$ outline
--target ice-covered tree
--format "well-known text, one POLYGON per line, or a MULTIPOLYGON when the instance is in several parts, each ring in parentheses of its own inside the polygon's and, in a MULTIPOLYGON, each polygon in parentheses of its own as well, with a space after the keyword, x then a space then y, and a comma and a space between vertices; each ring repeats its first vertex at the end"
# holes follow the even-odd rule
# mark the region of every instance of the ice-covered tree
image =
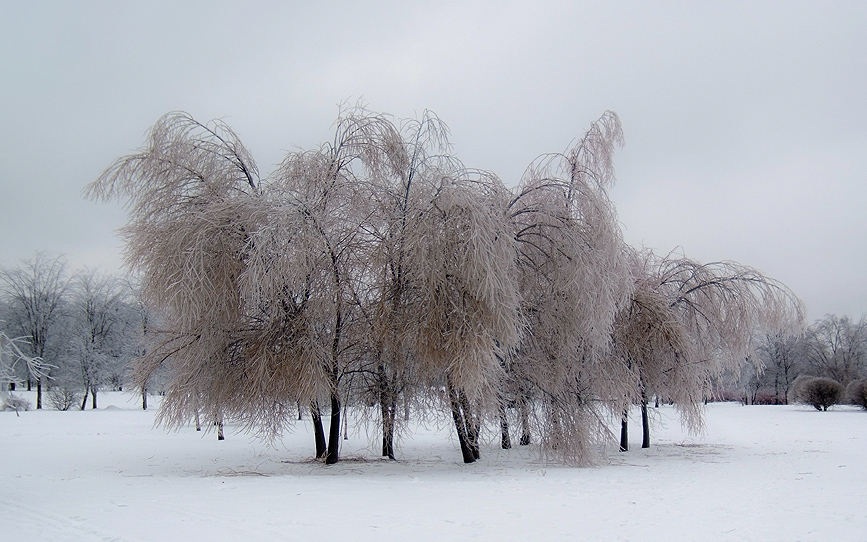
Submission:
POLYGON ((68 345, 69 356, 75 360, 75 376, 84 392, 81 404, 82 411, 90 394, 92 408, 97 408, 97 392, 106 384, 117 380, 134 354, 135 341, 134 313, 128 299, 130 293, 126 284, 115 277, 87 270, 76 275, 72 281, 67 320, 70 327, 68 345))
POLYGON ((141 388, 158 368, 167 371, 167 392, 159 419, 176 426, 203 415, 220 425, 226 416, 267 436, 275 436, 305 408, 312 412, 317 456, 332 464, 339 459, 341 408, 350 402, 377 407, 384 456, 393 457, 399 407, 439 408, 453 419, 465 462, 479 458, 479 435, 484 421, 498 421, 504 447, 510 442, 508 406, 516 406, 525 444, 537 433, 542 455, 585 464, 611 435, 606 420, 656 392, 678 401, 688 426, 701 425, 697 406, 711 378, 751 351, 753 334, 777 329, 799 316, 800 307, 786 288, 746 267, 728 263, 702 265, 685 258, 638 256, 625 247, 608 190, 614 178, 613 153, 623 138, 617 116, 607 112, 565 153, 543 156, 529 167, 516 190, 508 190, 494 174, 468 169, 453 157, 445 126, 432 112, 401 123, 358 106, 342 109, 332 141, 313 150, 290 153, 274 173, 261 180, 251 156, 228 126, 219 122, 203 124, 180 112, 159 119, 141 152, 120 159, 87 189, 90 197, 128 199, 131 219, 125 230, 128 265, 141 275, 141 295, 148 312, 146 343, 135 370, 141 388), (330 428, 326 439, 319 405, 330 402, 330 428))
MULTIPOLYGON (((46 360, 51 343, 58 331, 63 302, 69 284, 65 274, 65 260, 60 257, 50 257, 43 253, 38 253, 34 258, 23 261, 19 267, 4 269, 0 273, 0 290, 8 305, 6 326, 8 336, 20 337, 22 348, 30 359, 46 360)), ((37 410, 42 408, 43 390, 48 374, 44 371, 39 374, 30 373, 26 380, 29 391, 32 382, 36 381, 37 391, 37 410)))
POLYGON ((285 422, 286 413, 275 406, 287 403, 309 405, 314 423, 317 456, 324 456, 327 464, 337 462, 339 455, 341 407, 344 401, 345 374, 359 360, 367 327, 362 316, 361 296, 371 272, 371 227, 377 194, 371 179, 385 169, 393 169, 394 153, 400 151, 401 137, 390 120, 359 107, 346 107, 337 121, 334 140, 315 150, 291 153, 267 180, 255 212, 258 229, 249 236, 245 271, 241 275, 241 291, 252 330, 247 362, 259 380, 250 380, 250 385, 267 391, 267 403, 260 406, 274 428, 285 422), (324 397, 331 405, 327 446, 318 404, 324 397))
POLYGON ((244 333, 248 328, 238 280, 245 268, 250 234, 258 228, 250 214, 259 193, 257 169, 249 153, 232 130, 220 121, 203 125, 185 113, 170 113, 159 120, 149 132, 147 143, 139 153, 120 158, 86 189, 87 196, 99 199, 120 198, 128 201, 129 223, 121 230, 126 242, 126 263, 140 275, 142 298, 149 309, 159 315, 160 329, 151 326, 145 354, 136 365, 136 380, 142 388, 152 373, 166 363, 169 381, 159 419, 171 425, 183 424, 203 410, 209 420, 221 418, 224 412, 248 415, 255 400, 244 395, 246 377, 244 333))
POLYGON ((468 169, 450 156, 446 127, 429 111, 420 118, 403 123, 402 135, 388 165, 372 177, 373 205, 366 227, 371 241, 369 281, 359 300, 370 329, 369 341, 370 383, 377 397, 383 429, 383 455, 393 457, 396 414, 400 400, 409 401, 415 391, 427 397, 432 389, 444 388, 444 397, 437 397, 452 415, 465 462, 477 460, 479 418, 494 407, 501 378, 500 358, 517 342, 521 326, 514 258, 514 242, 504 210, 510 196, 496 176, 468 169))
POLYGON ((676 404, 686 426, 699 431, 703 422, 701 405, 710 392, 711 383, 726 371, 738 371, 747 356, 759 363, 755 353, 761 337, 771 334, 783 335, 797 333, 803 324, 803 306, 795 295, 782 284, 749 267, 733 262, 700 263, 675 253, 662 258, 649 253, 634 255, 633 273, 636 287, 631 302, 618 317, 615 333, 616 354, 633 374, 629 400, 642 406, 645 436, 644 443, 649 445, 646 407, 649 394, 660 395, 676 404))
POLYGON ((618 369, 608 354, 615 315, 629 298, 632 286, 615 211, 606 189, 614 182, 613 153, 623 138, 617 115, 609 112, 602 116, 572 148, 561 154, 543 156, 528 168, 508 208, 517 250, 521 311, 527 322, 526 332, 517 351, 507 362, 509 394, 518 408, 522 427, 522 443, 528 443, 530 426, 535 424, 540 435, 543 453, 571 462, 586 463, 592 460, 595 449, 609 438, 603 410, 625 394, 624 383, 613 371, 618 369))

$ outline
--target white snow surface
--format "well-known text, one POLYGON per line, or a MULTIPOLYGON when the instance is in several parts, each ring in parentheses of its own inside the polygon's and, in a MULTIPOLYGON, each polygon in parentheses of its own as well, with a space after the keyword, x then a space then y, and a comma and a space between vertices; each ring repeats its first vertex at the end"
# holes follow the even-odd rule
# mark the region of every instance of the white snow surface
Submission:
MULTIPOLYGON (((377 458, 376 434, 350 430, 350 439, 343 441, 341 463, 330 466, 312 460, 313 438, 307 419, 272 446, 227 425, 227 440, 219 442, 214 432, 196 432, 192 426, 173 432, 154 426, 155 408, 142 412, 135 394, 101 393, 99 410, 0 412, 0 538, 10 541, 303 540, 610 540, 867 541, 867 413, 849 406, 822 413, 803 406, 745 406, 729 403, 708 405, 706 433, 694 437, 683 431, 673 407, 651 408, 654 419, 653 447, 641 450, 640 417, 632 412, 630 452, 607 451, 598 467, 576 468, 542 462, 528 446, 502 451, 495 434, 489 434, 479 462, 464 466, 449 424, 411 423, 399 444, 397 462, 377 458)), ((35 402, 34 393, 18 393, 35 402)))

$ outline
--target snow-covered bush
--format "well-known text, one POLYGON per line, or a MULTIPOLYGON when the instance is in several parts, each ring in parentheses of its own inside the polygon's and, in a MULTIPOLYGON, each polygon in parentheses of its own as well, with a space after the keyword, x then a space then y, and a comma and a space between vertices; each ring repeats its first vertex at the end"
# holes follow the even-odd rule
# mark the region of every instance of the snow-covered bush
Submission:
POLYGON ((72 406, 78 404, 81 400, 81 393, 68 384, 64 383, 63 384, 55 385, 50 388, 48 392, 48 399, 51 404, 56 410, 65 411, 69 410, 72 406))
POLYGON ((821 411, 827 411, 828 407, 839 403, 843 396, 843 386, 835 380, 823 377, 818 377, 800 376, 793 384, 793 389, 792 393, 794 401, 799 403, 808 404, 821 411))
POLYGON ((27 411, 31 409, 31 403, 24 398, 13 394, 9 394, 0 405, 0 410, 5 411, 14 411, 17 413, 20 411, 27 411))
POLYGON ((847 387, 847 398, 850 403, 861 407, 867 410, 867 379, 861 379, 851 382, 847 387))

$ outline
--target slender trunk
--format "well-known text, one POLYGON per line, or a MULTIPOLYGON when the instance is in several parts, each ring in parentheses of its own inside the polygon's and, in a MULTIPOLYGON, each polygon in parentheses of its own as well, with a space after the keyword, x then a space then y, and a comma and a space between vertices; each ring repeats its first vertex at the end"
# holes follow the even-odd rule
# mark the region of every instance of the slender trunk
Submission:
MULTIPOLYGON (((338 301, 332 345, 330 375, 330 383, 331 389, 330 394, 331 410, 328 445, 325 461, 326 465, 334 464, 339 461, 341 403, 339 393, 339 363, 340 341, 342 334, 342 322, 343 324, 340 295, 338 301)), ((332 268, 334 272, 335 286, 340 292, 340 284, 336 258, 332 251, 332 268)))
POLYGON ((526 446, 530 444, 531 440, 528 407, 527 401, 525 399, 520 401, 519 408, 520 418, 522 430, 522 434, 519 443, 522 446, 526 446))
POLYGON ((92 409, 97 409, 97 389, 92 387, 91 391, 92 403, 92 409))
POLYGON ((148 405, 147 401, 148 395, 147 389, 143 387, 142 390, 142 409, 147 411, 148 405))
POLYGON ((470 445, 464 418, 461 413, 461 408, 459 403, 457 394, 449 382, 447 385, 451 408, 462 455, 464 463, 471 463, 475 461, 476 457, 470 445))
POLYGON ((348 402, 345 402, 343 406, 343 440, 348 440, 348 412, 347 414, 348 406, 348 402))
POLYGON ((460 405, 463 412, 463 416, 466 426, 467 440, 473 455, 475 459, 480 459, 479 440, 480 424, 476 416, 472 415, 472 409, 469 401, 464 392, 459 392, 460 405))
POLYGON ((383 434, 382 445, 382 456, 391 459, 395 459, 394 444, 395 413, 396 409, 396 399, 392 384, 389 379, 384 365, 380 363, 378 370, 379 400, 381 412, 382 434, 383 434))
POLYGON ((80 406, 80 410, 85 410, 88 397, 88 389, 89 388, 85 387, 85 392, 80 406))
POLYGON ((622 415, 621 422, 620 452, 624 452, 628 451, 628 410, 624 410, 622 415))
POLYGON ((314 428, 316 454, 316 458, 321 458, 325 456, 327 449, 324 432, 318 402, 314 401, 311 404, 311 416, 314 428))
POLYGON ((505 404, 502 398, 499 402, 498 407, 500 420, 501 436, 501 445, 502 449, 511 449, 511 444, 509 430, 509 426, 505 404))
POLYGON ((220 441, 225 440, 224 434, 224 430, 223 419, 222 413, 220 413, 217 418, 216 423, 218 434, 218 440, 220 441))
POLYGON ((303 414, 301 404, 299 400, 297 403, 298 419, 298 421, 301 421, 303 418, 303 414))
POLYGON ((335 388, 331 393, 331 414, 327 452, 325 464, 334 464, 338 462, 339 458, 340 428, 341 405, 337 390, 335 388))
POLYGON ((32 391, 32 383, 30 378, 28 376, 27 383, 27 390, 28 392, 32 391))
POLYGON ((785 390, 784 391, 782 404, 788 405, 788 395, 790 388, 791 383, 789 377, 789 367, 787 363, 784 367, 785 390))
POLYGON ((40 377, 37 381, 37 402, 36 409, 42 409, 42 377, 40 377))
POLYGON ((650 430, 648 410, 646 398, 643 398, 641 403, 642 423, 643 438, 642 439, 642 448, 650 448, 650 430))
POLYGON ((394 444, 395 412, 396 405, 391 393, 385 392, 381 400, 381 410, 383 435, 382 452, 382 456, 391 459, 395 459, 394 444))

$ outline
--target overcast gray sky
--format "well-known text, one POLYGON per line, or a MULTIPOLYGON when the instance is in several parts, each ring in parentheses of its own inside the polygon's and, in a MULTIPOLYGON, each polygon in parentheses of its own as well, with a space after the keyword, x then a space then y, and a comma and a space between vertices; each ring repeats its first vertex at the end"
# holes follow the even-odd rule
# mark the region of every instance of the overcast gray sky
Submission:
POLYGON ((867 2, 468 2, 157 2, 49 2, 0 0, 0 184, 0 265, 11 266, 39 251, 66 255, 72 268, 96 265, 107 271, 119 270, 122 246, 114 231, 126 221, 122 206, 83 201, 80 190, 116 158, 139 149, 150 126, 167 111, 186 110, 201 121, 223 117, 250 147, 264 176, 292 149, 312 147, 329 138, 340 102, 362 100, 372 109, 406 119, 430 108, 449 125, 456 154, 466 165, 495 171, 508 185, 514 185, 527 165, 540 153, 562 151, 607 109, 620 114, 627 143, 617 156, 618 183, 612 192, 627 241, 665 253, 679 246, 686 255, 702 261, 733 260, 753 266, 789 285, 806 303, 810 320, 831 313, 861 318, 867 306, 867 2))

